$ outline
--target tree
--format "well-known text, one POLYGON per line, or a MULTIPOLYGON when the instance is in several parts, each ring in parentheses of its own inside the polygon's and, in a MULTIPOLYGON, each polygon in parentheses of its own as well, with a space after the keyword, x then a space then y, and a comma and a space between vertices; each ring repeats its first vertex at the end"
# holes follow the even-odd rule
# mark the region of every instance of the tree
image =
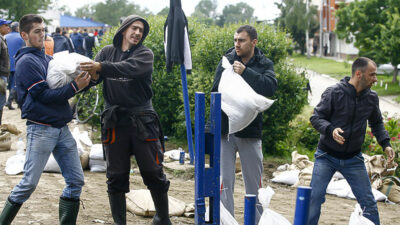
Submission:
POLYGON ((193 17, 195 17, 199 19, 199 21, 206 23, 208 25, 209 25, 213 24, 216 18, 216 12, 217 4, 216 0, 202 0, 196 5, 195 10, 191 15, 193 17))
POLYGON ((167 17, 165 16, 168 16, 169 11, 169 7, 164 7, 161 11, 156 14, 158 15, 167 17))
POLYGON ((87 4, 83 6, 82 7, 77 9, 75 12, 75 16, 77 17, 84 18, 84 17, 88 18, 92 18, 94 14, 95 10, 94 11, 94 6, 89 6, 91 5, 87 4))
POLYGON ((397 73, 398 75, 397 65, 400 64, 400 47, 398 38, 400 33, 399 20, 399 2, 392 0, 365 0, 363 1, 355 1, 348 4, 341 4, 339 9, 336 13, 338 20, 336 31, 338 37, 344 39, 349 43, 354 41, 354 46, 358 48, 360 56, 365 56, 371 58, 378 64, 390 62, 393 65, 394 69, 392 82, 397 82, 397 73))
POLYGON ((36 1, 28 0, 0 0, 0 16, 3 18, 7 17, 9 19, 16 21, 20 19, 23 15, 33 13, 33 14, 37 14, 46 11, 51 3, 52 3, 52 0, 34 0, 36 1))
POLYGON ((305 1, 301 0, 282 0, 282 3, 275 3, 280 10, 282 14, 275 20, 275 24, 279 27, 284 27, 291 35, 293 39, 298 45, 302 54, 304 54, 306 50, 306 42, 305 37, 307 28, 312 38, 314 33, 318 30, 319 26, 318 21, 317 10, 316 6, 309 6, 309 12, 307 13, 305 1), (309 26, 307 27, 307 21, 309 21, 309 26))
POLYGON ((94 7, 94 20, 108 24, 114 26, 118 25, 121 17, 125 17, 134 14, 144 16, 151 14, 147 9, 143 9, 138 5, 134 3, 130 3, 126 0, 106 0, 105 3, 101 2, 96 4, 94 7))
POLYGON ((255 18, 253 18, 254 9, 246 3, 242 2, 240 2, 235 5, 226 5, 223 10, 222 15, 220 15, 217 21, 218 26, 222 26, 225 24, 229 24, 241 22, 246 21, 250 21, 255 18))

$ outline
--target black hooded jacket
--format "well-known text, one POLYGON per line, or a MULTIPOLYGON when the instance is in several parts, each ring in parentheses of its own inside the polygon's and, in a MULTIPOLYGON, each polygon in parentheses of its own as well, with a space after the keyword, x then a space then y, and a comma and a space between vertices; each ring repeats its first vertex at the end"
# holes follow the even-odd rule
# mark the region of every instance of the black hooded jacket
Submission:
POLYGON ((364 141, 368 121, 373 133, 380 145, 384 148, 390 145, 390 139, 388 134, 384 127, 381 112, 379 108, 379 99, 377 93, 367 88, 357 95, 355 87, 349 83, 350 77, 345 77, 341 82, 328 88, 322 95, 321 100, 315 108, 310 120, 314 128, 321 134, 318 148, 337 158, 343 159, 347 159, 356 155, 361 151, 361 147, 364 141), (342 145, 336 142, 332 137, 332 133, 335 128, 340 128, 344 131, 341 135, 344 137, 345 141, 342 145))
MULTIPOLYGON (((275 92, 277 88, 277 80, 276 80, 272 61, 267 58, 258 48, 255 48, 254 55, 245 66, 247 66, 242 75, 242 76, 247 83, 252 87, 255 92, 266 97, 271 97, 275 92)), ((243 138, 262 138, 262 113, 259 113, 255 120, 245 128, 240 131, 235 133, 235 136, 243 138)), ((217 92, 222 73, 224 70, 220 61, 217 68, 212 89, 211 92, 217 92)), ((236 60, 241 62, 241 58, 237 55, 235 49, 231 48, 224 54, 232 65, 236 60)), ((222 111, 221 124, 221 133, 225 136, 228 132, 228 118, 226 114, 222 111)))

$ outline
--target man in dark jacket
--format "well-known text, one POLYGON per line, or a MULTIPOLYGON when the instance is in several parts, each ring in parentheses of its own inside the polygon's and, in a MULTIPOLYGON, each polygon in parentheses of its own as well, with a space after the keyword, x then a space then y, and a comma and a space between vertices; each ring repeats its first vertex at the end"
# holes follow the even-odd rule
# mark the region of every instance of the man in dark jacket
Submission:
POLYGON ((72 97, 81 89, 87 86, 90 81, 90 76, 86 73, 82 73, 73 81, 63 87, 55 89, 50 89, 46 81, 47 69, 51 57, 43 52, 45 32, 43 18, 37 15, 31 14, 22 17, 19 23, 21 35, 27 45, 16 53, 16 68, 15 72, 18 96, 18 102, 21 106, 22 118, 27 120, 27 129, 26 160, 24 166, 24 174, 21 180, 14 188, 8 197, 0 217, 0 225, 10 225, 23 203, 28 199, 35 189, 45 166, 52 153, 59 165, 66 184, 59 201, 59 218, 60 224, 75 224, 79 209, 79 200, 84 180, 82 168, 75 140, 72 136, 67 125, 72 120, 72 112, 67 100, 72 97))
POLYGON ((125 193, 129 192, 129 176, 131 164, 131 155, 135 155, 144 183, 150 191, 156 210, 156 214, 153 219, 153 224, 160 225, 166 225, 171 224, 168 213, 168 195, 169 183, 163 171, 163 137, 158 117, 152 106, 151 99, 153 95, 151 87, 154 57, 153 52, 142 44, 149 31, 149 26, 146 20, 136 15, 131 15, 124 20, 114 37, 113 44, 105 47, 96 55, 95 62, 81 63, 81 69, 90 72, 96 80, 97 73, 99 77, 96 83, 103 81, 103 95, 106 108, 102 115, 102 132, 103 146, 107 163, 108 193, 112 214, 115 224, 122 225, 126 224, 126 204, 125 193))
MULTIPOLYGON (((261 136, 262 138, 262 113, 260 113, 252 123, 242 130, 236 133, 228 135, 228 119, 226 114, 222 112, 222 121, 221 128, 222 132, 221 143, 221 167, 222 187, 221 200, 229 212, 234 216, 234 202, 233 197, 235 178, 235 170, 236 152, 239 152, 242 168, 242 174, 246 189, 246 194, 251 194, 258 195, 258 190, 262 185, 263 158, 261 136)), ((261 50, 256 47, 257 41, 257 32, 255 28, 248 25, 244 25, 237 29, 234 38, 235 47, 228 50, 225 55, 233 66, 235 72, 242 76, 245 81, 252 87, 255 92, 264 96, 269 97, 273 95, 277 87, 272 61, 265 57, 261 50)), ((218 86, 224 69, 220 61, 218 65, 215 76, 213 85, 212 92, 218 91, 218 86)), ((262 210, 261 204, 257 204, 256 217, 256 223, 258 223, 262 210)))
POLYGON ((378 211, 376 202, 372 193, 370 181, 364 163, 364 159, 361 152, 361 147, 364 141, 367 124, 367 120, 375 137, 384 150, 388 158, 389 164, 394 158, 394 152, 390 144, 390 139, 384 125, 379 107, 379 99, 376 93, 370 89, 373 83, 377 81, 376 74, 376 64, 370 59, 364 57, 360 57, 353 62, 352 69, 352 77, 346 77, 339 83, 326 89, 322 96, 320 103, 316 106, 310 120, 315 129, 320 132, 320 140, 315 155, 315 160, 311 184, 312 190, 308 225, 317 225, 319 219, 321 207, 325 200, 326 189, 334 173, 338 171, 345 177, 363 211, 364 216, 376 224, 380 225, 378 211))
POLYGON ((25 45, 24 41, 20 35, 19 30, 18 28, 19 24, 18 22, 14 22, 10 24, 11 32, 5 36, 8 45, 10 64, 10 75, 8 81, 9 96, 7 100, 6 106, 11 110, 13 110, 12 103, 14 99, 15 101, 17 97, 16 94, 16 88, 14 72, 15 74, 15 61, 14 57, 17 51, 25 45))
POLYGON ((63 51, 75 52, 70 44, 68 39, 64 36, 62 34, 60 27, 57 27, 54 36, 53 34, 54 48, 54 53, 55 53, 63 51))
POLYGON ((1 123, 3 111, 3 108, 6 102, 6 87, 7 79, 10 73, 10 64, 8 52, 8 47, 5 39, 4 36, 9 33, 9 24, 13 21, 3 20, 5 19, 0 19, 0 125, 1 123))
POLYGON ((85 52, 83 48, 83 42, 84 38, 82 36, 78 31, 79 30, 75 28, 73 33, 70 36, 71 39, 75 48, 76 53, 83 55, 85 55, 85 52))

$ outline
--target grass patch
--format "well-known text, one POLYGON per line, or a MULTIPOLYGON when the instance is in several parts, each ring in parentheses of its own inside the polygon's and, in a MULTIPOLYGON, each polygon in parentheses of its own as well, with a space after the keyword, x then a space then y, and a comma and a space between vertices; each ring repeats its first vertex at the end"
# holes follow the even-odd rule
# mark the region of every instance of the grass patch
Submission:
MULTIPOLYGON (((290 57, 290 61, 297 67, 305 68, 316 72, 322 74, 326 74, 330 76, 339 80, 346 76, 351 76, 351 64, 345 62, 338 62, 334 60, 312 56, 308 60, 306 56, 297 54, 290 57)), ((375 91, 381 96, 394 95, 400 95, 400 88, 398 83, 392 83, 392 74, 386 75, 377 75, 378 83, 371 88, 375 91), (386 91, 385 86, 386 82, 388 86, 386 91), (382 88, 380 85, 381 80, 383 83, 382 88)), ((398 97, 396 101, 400 103, 400 97, 398 97)))
POLYGON ((316 72, 329 75, 337 79, 341 79, 345 76, 350 76, 351 74, 351 65, 346 62, 338 62, 334 60, 316 57, 311 55, 310 59, 307 59, 307 57, 303 55, 296 55, 296 54, 291 57, 290 58, 291 63, 293 63, 296 67, 300 67, 315 71, 316 72))

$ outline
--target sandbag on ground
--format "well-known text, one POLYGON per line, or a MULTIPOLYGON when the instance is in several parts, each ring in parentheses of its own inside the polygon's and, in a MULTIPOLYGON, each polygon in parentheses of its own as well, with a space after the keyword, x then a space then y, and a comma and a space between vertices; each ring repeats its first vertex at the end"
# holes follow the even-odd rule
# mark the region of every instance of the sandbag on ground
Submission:
MULTIPOLYGON (((127 203, 127 210, 128 210, 136 215, 148 217, 151 217, 155 215, 155 209, 153 201, 149 190, 145 189, 138 190, 132 190, 126 195, 127 203)), ((182 216, 185 212, 186 205, 184 202, 177 199, 173 197, 169 196, 169 216, 182 216)))

